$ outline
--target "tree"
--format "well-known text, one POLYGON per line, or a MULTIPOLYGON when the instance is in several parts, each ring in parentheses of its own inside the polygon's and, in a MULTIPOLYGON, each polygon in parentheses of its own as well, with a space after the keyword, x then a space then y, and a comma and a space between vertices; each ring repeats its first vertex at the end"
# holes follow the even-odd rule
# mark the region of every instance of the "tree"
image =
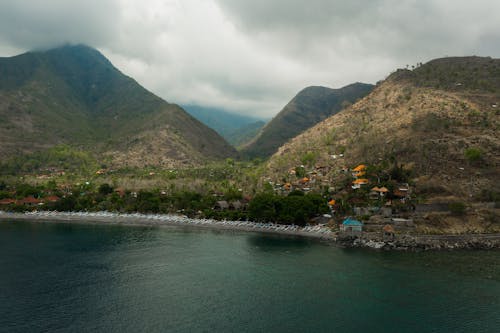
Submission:
POLYGON ((104 183, 99 186, 98 191, 100 194, 105 195, 109 194, 113 192, 113 189, 109 184, 105 183, 104 183))

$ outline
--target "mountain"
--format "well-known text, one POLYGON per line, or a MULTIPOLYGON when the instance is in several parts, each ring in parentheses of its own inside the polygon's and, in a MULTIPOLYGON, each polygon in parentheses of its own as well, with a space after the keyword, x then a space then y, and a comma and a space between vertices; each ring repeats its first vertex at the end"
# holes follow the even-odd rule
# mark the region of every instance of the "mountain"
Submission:
MULTIPOLYGON (((370 165, 369 171, 395 176, 399 173, 407 174, 414 193, 415 200, 422 202, 440 201, 466 204, 467 209, 474 210, 474 204, 487 201, 500 201, 500 112, 500 59, 480 57, 456 57, 433 60, 412 70, 398 70, 377 85, 369 95, 336 115, 332 116, 283 145, 269 161, 266 173, 281 181, 282 177, 289 177, 289 170, 302 165, 311 172, 319 167, 325 175, 325 185, 338 190, 353 181, 342 170, 361 164, 370 165)), ((476 222, 498 223, 498 210, 477 210, 476 222)), ((458 222, 464 231, 473 230, 477 225, 458 222)))
POLYGON ((266 124, 264 121, 260 120, 255 122, 244 125, 231 131, 224 136, 229 143, 238 148, 244 146, 248 143, 255 138, 260 131, 266 124))
POLYGON ((114 165, 125 166, 161 165, 165 166, 188 165, 211 159, 222 158, 235 155, 236 151, 215 132, 199 122, 177 105, 168 103, 145 89, 131 78, 124 75, 96 50, 83 45, 70 45, 50 50, 31 52, 8 58, 0 58, 0 116, 2 120, 0 127, 0 157, 5 158, 16 155, 39 151, 56 145, 67 144, 91 151, 114 165))
POLYGON ((262 119, 236 114, 221 110, 216 108, 212 108, 192 105, 183 106, 186 111, 201 122, 213 129, 223 137, 231 144, 235 147, 247 142, 256 135, 258 131, 265 123, 262 119))
POLYGON ((242 149, 242 153, 250 158, 257 157, 267 157, 273 154, 283 144, 300 133, 339 111, 346 106, 365 96, 373 89, 372 85, 360 83, 355 83, 339 89, 333 89, 325 87, 314 86, 306 88, 301 91, 265 126, 255 139, 242 149))

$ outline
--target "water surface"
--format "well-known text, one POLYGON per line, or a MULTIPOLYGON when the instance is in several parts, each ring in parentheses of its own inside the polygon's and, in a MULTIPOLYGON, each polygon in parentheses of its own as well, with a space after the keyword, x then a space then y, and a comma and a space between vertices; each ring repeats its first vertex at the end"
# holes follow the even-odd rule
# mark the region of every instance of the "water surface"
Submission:
POLYGON ((346 332, 500 332, 500 251, 470 251, 407 253, 343 249, 313 240, 249 233, 211 231, 181 228, 158 228, 6 222, 0 224, 0 331, 13 332, 346 332))

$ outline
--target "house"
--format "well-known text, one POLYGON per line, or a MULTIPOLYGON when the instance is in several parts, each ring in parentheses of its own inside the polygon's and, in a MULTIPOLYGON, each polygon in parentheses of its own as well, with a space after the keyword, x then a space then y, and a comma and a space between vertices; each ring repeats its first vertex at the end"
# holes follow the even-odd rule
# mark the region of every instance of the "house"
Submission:
POLYGON ((340 225, 340 230, 343 232, 351 234, 358 234, 362 232, 363 223, 357 220, 352 219, 350 218, 346 218, 342 223, 341 227, 340 225))
POLYGON ((395 232, 394 227, 388 224, 382 228, 383 236, 383 240, 386 241, 393 241, 395 237, 395 232))
POLYGON ((360 178, 361 179, 357 179, 352 182, 353 185, 352 186, 351 185, 352 189, 357 189, 361 188, 362 185, 365 185, 369 183, 369 181, 368 179, 360 178))
POLYGON ((305 177, 299 180, 300 185, 301 184, 305 184, 309 182, 311 180, 307 177, 305 177))
POLYGON ((358 172, 365 171, 366 169, 366 165, 360 164, 362 165, 359 165, 353 169, 351 170, 354 172, 358 172))
POLYGON ((124 197, 126 193, 125 189, 121 188, 117 188, 113 191, 117 194, 118 194, 118 196, 122 198, 124 197))
POLYGON ((18 201, 18 204, 29 206, 36 206, 44 203, 39 199, 37 199, 32 196, 29 196, 25 198, 18 201))
POLYGON ((381 197, 384 197, 389 191, 386 187, 382 187, 380 188, 376 186, 371 189, 370 195, 370 199, 376 200, 381 197))
POLYGON ((353 169, 352 170, 352 175, 354 178, 358 178, 365 175, 366 173, 366 165, 360 164, 362 165, 359 165, 353 169))
POLYGON ((1 199, 0 201, 0 205, 8 205, 15 204, 17 200, 9 198, 4 198, 6 199, 1 199))
POLYGON ((48 196, 44 198, 44 202, 47 203, 54 203, 59 201, 60 199, 59 197, 55 195, 50 195, 52 196, 48 196))

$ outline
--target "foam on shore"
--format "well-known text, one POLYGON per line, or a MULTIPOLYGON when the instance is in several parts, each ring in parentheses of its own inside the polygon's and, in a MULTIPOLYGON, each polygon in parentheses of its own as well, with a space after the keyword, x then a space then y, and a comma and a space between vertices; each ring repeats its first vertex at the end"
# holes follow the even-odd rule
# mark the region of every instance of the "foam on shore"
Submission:
POLYGON ((308 226, 302 227, 295 225, 286 225, 271 223, 263 223, 248 221, 235 221, 207 219, 200 219, 190 218, 184 215, 164 214, 143 214, 139 213, 127 214, 107 212, 71 212, 39 211, 20 213, 12 213, 0 211, 0 219, 5 220, 26 220, 38 222, 55 223, 70 223, 91 224, 114 225, 141 226, 187 226, 225 230, 232 230, 260 232, 310 237, 335 240, 335 233, 324 225, 308 226))

